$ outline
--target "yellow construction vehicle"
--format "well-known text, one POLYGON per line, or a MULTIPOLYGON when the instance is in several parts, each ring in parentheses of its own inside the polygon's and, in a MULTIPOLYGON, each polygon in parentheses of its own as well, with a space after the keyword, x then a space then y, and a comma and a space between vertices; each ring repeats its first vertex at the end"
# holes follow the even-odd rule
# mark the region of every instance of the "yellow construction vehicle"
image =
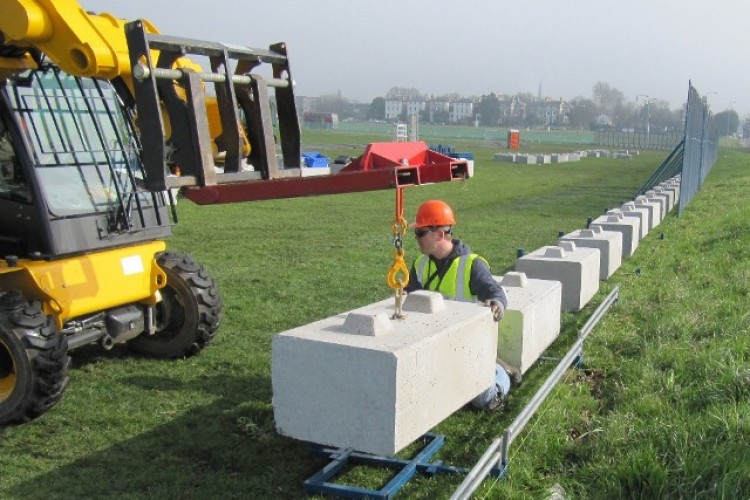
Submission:
POLYGON ((96 342, 106 349, 127 340, 134 349, 147 355, 170 358, 195 354, 213 339, 220 322, 222 302, 213 277, 189 256, 166 251, 165 239, 177 218, 172 193, 176 187, 217 185, 217 177, 259 179, 278 164, 266 82, 249 74, 260 63, 270 63, 275 73, 285 72, 285 80, 271 81, 283 89, 276 96, 284 139, 283 154, 299 166, 299 133, 284 45, 262 50, 197 43, 195 49, 227 76, 233 63, 241 67, 234 73, 249 83, 236 92, 231 76, 215 86, 217 97, 208 97, 200 68, 185 57, 185 39, 147 40, 147 36, 160 36, 148 21, 136 21, 126 28, 126 22, 108 14, 96 15, 85 11, 76 1, 1 0, 0 5, 0 291, 0 425, 28 420, 42 414, 60 399, 69 379, 70 350, 96 342), (133 79, 133 60, 141 73, 159 69, 183 72, 177 78, 155 82, 154 78, 133 79), (146 52, 131 55, 127 35, 146 52), (162 45, 158 49, 144 48, 148 42, 162 45), (251 154, 250 140, 258 145, 251 154))
POLYGON ((184 357, 198 352, 212 340, 220 324, 222 302, 215 282, 206 269, 190 257, 167 251, 164 242, 177 218, 173 193, 178 189, 196 203, 228 202, 399 187, 406 185, 462 179, 466 174, 466 162, 448 159, 408 142, 397 148, 374 148, 331 179, 303 177, 300 166, 300 132, 286 47, 281 43, 258 49, 161 35, 147 20, 126 22, 111 15, 87 13, 75 0, 0 0, 0 426, 37 417, 59 401, 68 383, 69 351, 96 342, 106 349, 125 342, 143 354, 167 358, 184 357), (207 58, 211 70, 205 72, 189 56, 207 58))

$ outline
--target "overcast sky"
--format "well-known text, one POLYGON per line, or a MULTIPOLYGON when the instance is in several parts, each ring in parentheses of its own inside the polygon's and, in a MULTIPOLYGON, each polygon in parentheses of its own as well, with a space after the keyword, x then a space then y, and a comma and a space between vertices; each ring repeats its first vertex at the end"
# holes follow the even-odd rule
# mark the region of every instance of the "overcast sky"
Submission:
POLYGON ((464 95, 537 93, 541 83, 543 95, 555 98, 592 97, 592 87, 599 80, 621 90, 631 102, 639 94, 667 101, 675 109, 687 98, 688 80, 708 99, 714 113, 733 107, 742 117, 750 112, 750 0, 514 0, 367 0, 264 0, 259 2, 220 0, 78 0, 88 10, 111 13, 126 19, 144 18, 153 22, 162 33, 262 48, 279 41, 287 42, 296 95, 316 95, 340 92, 344 97, 368 103, 394 86, 413 87, 426 94, 458 93, 464 95))

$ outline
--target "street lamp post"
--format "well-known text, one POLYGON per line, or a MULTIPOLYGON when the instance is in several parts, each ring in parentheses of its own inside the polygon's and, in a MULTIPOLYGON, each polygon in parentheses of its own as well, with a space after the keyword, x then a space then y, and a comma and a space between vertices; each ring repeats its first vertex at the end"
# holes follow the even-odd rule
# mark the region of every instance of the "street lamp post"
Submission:
POLYGON ((646 95, 636 95, 636 104, 639 97, 645 97, 645 103, 647 114, 646 140, 646 147, 650 149, 650 103, 654 100, 650 96, 646 95))

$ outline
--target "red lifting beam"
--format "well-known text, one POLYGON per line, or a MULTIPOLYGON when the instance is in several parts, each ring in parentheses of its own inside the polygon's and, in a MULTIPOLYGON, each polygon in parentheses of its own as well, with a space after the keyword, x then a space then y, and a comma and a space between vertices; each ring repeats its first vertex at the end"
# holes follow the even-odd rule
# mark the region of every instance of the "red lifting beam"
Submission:
POLYGON ((199 205, 297 197, 313 195, 334 194, 378 190, 466 179, 471 174, 466 160, 453 158, 430 150, 424 142, 394 142, 390 143, 375 143, 368 145, 363 155, 354 160, 337 174, 308 177, 292 177, 221 184, 203 187, 185 187, 185 197, 199 205))

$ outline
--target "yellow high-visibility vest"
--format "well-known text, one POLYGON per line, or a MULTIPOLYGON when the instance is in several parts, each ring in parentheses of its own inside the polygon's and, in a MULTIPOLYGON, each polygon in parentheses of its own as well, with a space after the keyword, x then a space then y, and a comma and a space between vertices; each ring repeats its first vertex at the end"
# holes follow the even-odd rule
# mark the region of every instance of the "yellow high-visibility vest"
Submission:
MULTIPOLYGON (((440 292, 445 298, 453 300, 472 302, 477 300, 476 295, 471 295, 470 284, 471 270, 474 260, 478 258, 486 262, 488 261, 476 254, 465 254, 454 259, 442 279, 442 280, 437 277, 430 282, 427 289, 440 292)), ((436 270, 435 265, 428 255, 421 254, 415 261, 414 265, 418 281, 424 286, 425 283, 436 270)))

